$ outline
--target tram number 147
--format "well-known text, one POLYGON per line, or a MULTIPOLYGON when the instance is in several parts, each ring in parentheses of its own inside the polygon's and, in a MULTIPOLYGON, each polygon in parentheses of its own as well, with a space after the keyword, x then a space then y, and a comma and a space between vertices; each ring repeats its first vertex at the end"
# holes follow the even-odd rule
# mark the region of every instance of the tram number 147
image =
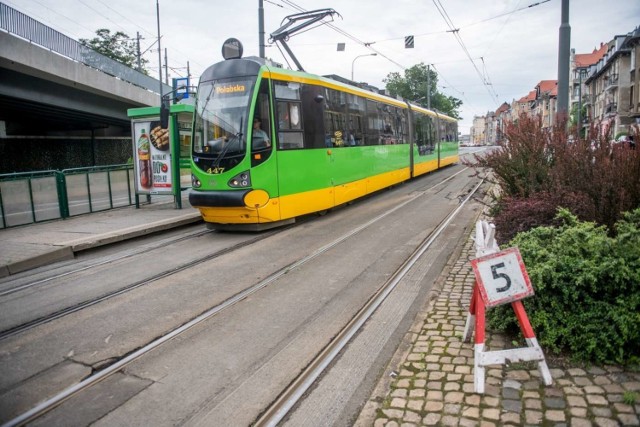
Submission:
POLYGON ((491 307, 515 301, 534 294, 528 275, 518 248, 510 248, 505 250, 478 258, 471 261, 472 266, 478 287, 482 298, 486 307, 491 307))

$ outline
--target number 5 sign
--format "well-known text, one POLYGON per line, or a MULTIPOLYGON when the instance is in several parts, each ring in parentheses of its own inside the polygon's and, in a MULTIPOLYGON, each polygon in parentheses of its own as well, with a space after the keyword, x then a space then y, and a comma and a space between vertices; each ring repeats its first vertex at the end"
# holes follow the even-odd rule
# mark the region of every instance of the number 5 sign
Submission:
POLYGON ((480 293, 486 307, 491 307, 515 301, 534 294, 532 287, 518 248, 510 248, 505 250, 478 258, 471 261, 472 266, 478 285, 480 293))

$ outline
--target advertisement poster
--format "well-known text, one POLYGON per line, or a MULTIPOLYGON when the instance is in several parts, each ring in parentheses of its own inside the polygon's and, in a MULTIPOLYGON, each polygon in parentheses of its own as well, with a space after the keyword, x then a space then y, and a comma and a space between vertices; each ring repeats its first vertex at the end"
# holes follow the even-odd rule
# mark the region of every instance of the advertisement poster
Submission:
POLYGON ((132 123, 132 133, 134 157, 134 168, 136 175, 136 192, 140 194, 173 194, 172 189, 171 158, 169 134, 168 129, 161 129, 159 118, 152 118, 144 120, 137 120, 132 123))

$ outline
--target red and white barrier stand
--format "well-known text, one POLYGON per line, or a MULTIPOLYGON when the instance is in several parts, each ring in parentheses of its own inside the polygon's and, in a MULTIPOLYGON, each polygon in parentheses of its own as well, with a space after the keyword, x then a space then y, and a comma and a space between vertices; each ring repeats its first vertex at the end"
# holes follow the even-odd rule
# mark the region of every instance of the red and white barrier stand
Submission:
POLYGON ((494 239, 494 225, 480 220, 476 225, 476 259, 471 261, 476 279, 462 341, 470 341, 475 326, 474 367, 474 389, 476 393, 484 393, 485 375, 485 366, 525 361, 538 361, 538 369, 545 385, 552 385, 552 378, 541 348, 538 343, 522 303, 521 298, 533 295, 533 289, 518 249, 512 248, 500 251, 494 239), (497 351, 484 351, 485 331, 485 309, 506 303, 511 303, 528 347, 497 351))

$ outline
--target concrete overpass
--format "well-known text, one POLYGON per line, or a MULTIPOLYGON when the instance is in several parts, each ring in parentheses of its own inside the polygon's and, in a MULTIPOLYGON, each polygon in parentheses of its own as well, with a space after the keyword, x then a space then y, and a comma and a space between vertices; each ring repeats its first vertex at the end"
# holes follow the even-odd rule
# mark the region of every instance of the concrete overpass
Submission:
MULTIPOLYGON (((12 135, 43 135, 62 132, 93 131, 100 129, 103 135, 128 134, 131 122, 127 116, 127 109, 136 107, 158 105, 160 84, 157 80, 117 63, 82 46, 77 42, 1 3, 3 18, 0 31, 0 136, 5 137, 12 135)), ((163 84, 163 94, 172 89, 163 84)))

